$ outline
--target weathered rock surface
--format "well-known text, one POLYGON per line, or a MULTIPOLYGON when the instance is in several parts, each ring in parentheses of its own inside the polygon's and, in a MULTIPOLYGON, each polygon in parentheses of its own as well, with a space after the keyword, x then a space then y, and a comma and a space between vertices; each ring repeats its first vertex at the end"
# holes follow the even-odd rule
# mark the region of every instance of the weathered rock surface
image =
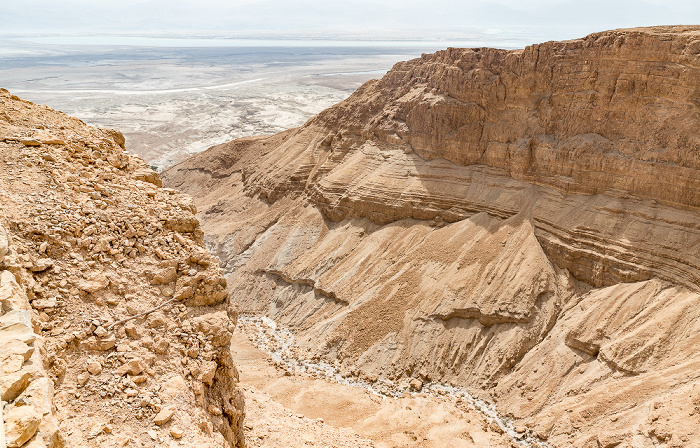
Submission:
POLYGON ((118 131, 96 129, 52 109, 21 100, 0 88, 0 303, 0 397, 5 403, 3 415, 8 434, 8 446, 34 448, 44 447, 167 446, 177 438, 183 445, 207 447, 243 447, 244 399, 228 346, 238 313, 229 303, 225 279, 217 261, 204 248, 191 199, 174 190, 160 188, 160 178, 138 158, 124 151, 124 139, 118 131), (222 410, 216 417, 207 412, 212 405, 222 410), (170 429, 175 426, 188 429, 183 434, 170 429))
POLYGON ((496 400, 499 410, 553 445, 564 447, 631 446, 698 446, 700 370, 696 347, 700 330, 700 140, 700 26, 615 30, 565 42, 550 42, 514 51, 487 49, 450 49, 396 65, 382 80, 368 82, 347 100, 321 113, 300 128, 269 137, 247 138, 214 147, 164 172, 164 184, 193 194, 210 247, 219 255, 241 311, 265 314, 296 331, 295 348, 301 356, 328 360, 345 372, 367 377, 453 382, 496 400))

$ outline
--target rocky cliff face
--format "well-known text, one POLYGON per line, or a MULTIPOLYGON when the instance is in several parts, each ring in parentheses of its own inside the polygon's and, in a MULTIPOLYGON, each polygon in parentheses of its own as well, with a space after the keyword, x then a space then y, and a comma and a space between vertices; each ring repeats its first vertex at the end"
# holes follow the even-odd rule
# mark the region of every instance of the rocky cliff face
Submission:
POLYGON ((225 279, 216 259, 205 250, 191 197, 163 188, 157 174, 123 149, 124 139, 118 131, 96 129, 54 110, 24 101, 0 89, 0 207, 2 211, 0 235, 0 390, 4 407, 3 421, 9 447, 116 446, 162 446, 178 439, 190 446, 242 446, 243 399, 229 349, 229 342, 238 312, 228 301, 225 279))
POLYGON ((344 371, 373 379, 397 380, 408 377, 455 383, 495 400, 499 409, 555 446, 699 446, 693 435, 700 431, 700 359, 693 347, 700 338, 700 226, 700 27, 660 27, 603 32, 573 41, 544 43, 521 50, 450 49, 397 65, 381 80, 368 82, 350 98, 313 118, 305 126, 270 137, 242 139, 212 148, 164 172, 164 182, 194 195, 210 245, 221 259, 236 300, 245 312, 266 314, 296 331, 295 346, 303 356, 331 361, 344 371))

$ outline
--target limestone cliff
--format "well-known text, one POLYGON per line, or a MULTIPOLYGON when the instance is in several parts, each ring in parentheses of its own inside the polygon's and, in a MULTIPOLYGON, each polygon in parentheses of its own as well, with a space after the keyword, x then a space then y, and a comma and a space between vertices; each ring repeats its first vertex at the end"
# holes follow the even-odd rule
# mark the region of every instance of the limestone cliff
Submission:
POLYGON ((217 146, 164 172, 164 182, 194 195, 210 247, 219 255, 235 298, 244 312, 266 314, 296 331, 295 347, 302 356, 333 361, 341 370, 371 379, 412 377, 458 384, 495 400, 499 409, 556 447, 700 446, 694 436, 700 429, 700 357, 694 348, 700 339, 700 124, 700 26, 615 30, 564 42, 549 42, 514 51, 490 49, 450 49, 396 65, 382 80, 368 82, 347 100, 319 114, 303 126, 271 137, 248 138, 217 146))
POLYGON ((205 250, 191 197, 161 187, 161 180, 144 162, 124 150, 124 137, 117 131, 91 128, 78 119, 20 99, 0 89, 0 269, 0 390, 4 407, 2 421, 10 447, 164 446, 178 439, 190 446, 242 447, 243 398, 228 346, 238 313, 228 301, 226 282, 216 259, 205 250))

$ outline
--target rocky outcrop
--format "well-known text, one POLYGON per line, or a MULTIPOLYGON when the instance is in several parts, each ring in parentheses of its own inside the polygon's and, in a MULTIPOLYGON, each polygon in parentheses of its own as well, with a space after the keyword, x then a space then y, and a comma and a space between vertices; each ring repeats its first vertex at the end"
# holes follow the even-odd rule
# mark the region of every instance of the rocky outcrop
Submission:
POLYGON ((696 400, 700 384, 700 363, 692 347, 700 333, 696 324, 700 294, 700 149, 700 27, 654 27, 610 31, 567 42, 549 42, 514 51, 487 49, 450 49, 396 65, 382 80, 368 82, 347 100, 319 114, 303 126, 274 136, 242 139, 212 148, 164 172, 164 183, 194 195, 210 248, 219 255, 241 311, 267 315, 295 331, 295 349, 305 357, 324 359, 349 374, 393 380, 409 377, 454 383, 496 401, 498 409, 555 446, 693 446, 700 424, 696 400))
MULTIPOLYGON (((23 288, 19 285, 14 275, 10 270, 4 269, 0 273, 0 403, 2 417, 6 447, 18 447, 25 446, 55 448, 65 446, 54 415, 53 396, 54 385, 43 367, 39 349, 40 343, 38 335, 34 333, 32 322, 32 308, 23 288)), ((0 262, 3 262, 9 248, 6 231, 0 228, 0 262)))
POLYGON ((180 442, 192 446, 244 446, 242 427, 245 405, 228 344, 238 315, 234 306, 228 302, 227 283, 216 259, 204 249, 192 199, 174 190, 160 188, 161 180, 144 162, 124 151, 124 139, 118 131, 96 129, 54 110, 19 99, 0 89, 0 218, 6 230, 0 232, 1 273, 0 360, 4 426, 9 446, 23 447, 96 446, 159 446, 180 442))

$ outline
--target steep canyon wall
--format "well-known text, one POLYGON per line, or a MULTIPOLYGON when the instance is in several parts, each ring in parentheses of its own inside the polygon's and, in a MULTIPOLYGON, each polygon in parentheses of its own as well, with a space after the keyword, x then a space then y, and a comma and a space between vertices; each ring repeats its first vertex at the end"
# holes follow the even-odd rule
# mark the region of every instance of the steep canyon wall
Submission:
POLYGON ((343 371, 374 380, 414 377, 457 384, 496 401, 498 409, 555 446, 700 446, 693 436, 700 428, 700 360, 693 347, 700 339, 700 83, 700 27, 657 27, 603 32, 572 41, 542 43, 522 50, 450 49, 396 65, 382 80, 368 82, 347 100, 319 114, 302 127, 269 137, 247 138, 216 146, 164 172, 164 183, 194 195, 210 247, 219 255, 235 299, 243 312, 265 314, 296 331, 295 348, 302 357, 327 359, 343 371))

